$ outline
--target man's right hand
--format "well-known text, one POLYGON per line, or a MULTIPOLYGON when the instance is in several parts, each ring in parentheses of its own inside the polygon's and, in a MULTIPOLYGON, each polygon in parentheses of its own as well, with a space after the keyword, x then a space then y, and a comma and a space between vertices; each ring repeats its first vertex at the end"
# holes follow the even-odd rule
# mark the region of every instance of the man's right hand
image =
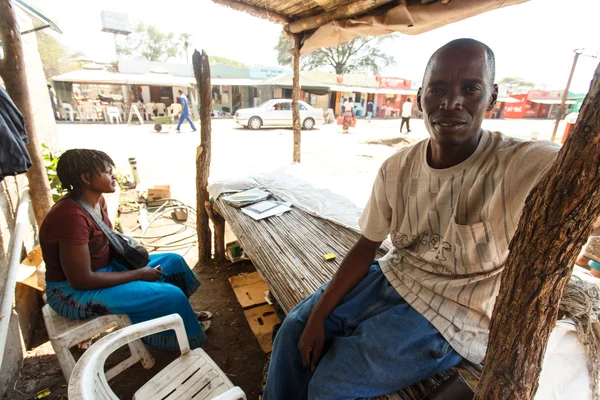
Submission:
POLYGON ((310 373, 314 373, 321 356, 325 340, 325 332, 323 319, 316 317, 310 316, 298 344, 304 366, 310 373))
POLYGON ((153 282, 159 279, 162 274, 160 270, 147 266, 137 270, 137 280, 145 281, 149 282, 153 282))
POLYGON ((344 296, 354 288, 367 273, 381 242, 373 242, 362 236, 347 254, 333 278, 328 285, 318 302, 313 308, 298 344, 304 367, 313 374, 321 358, 325 340, 325 322, 331 313, 338 305, 344 296))

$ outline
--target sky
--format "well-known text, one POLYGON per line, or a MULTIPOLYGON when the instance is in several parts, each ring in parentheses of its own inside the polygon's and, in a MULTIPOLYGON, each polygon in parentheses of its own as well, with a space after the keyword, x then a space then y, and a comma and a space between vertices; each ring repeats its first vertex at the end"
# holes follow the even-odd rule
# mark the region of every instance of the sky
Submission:
MULTIPOLYGON (((382 45, 385 51, 395 57, 397 64, 382 71, 381 75, 420 81, 428 59, 435 50, 450 40, 463 37, 470 37, 488 44, 496 53, 497 79, 505 77, 520 77, 549 90, 562 90, 566 85, 573 60, 573 49, 584 48, 584 54, 600 55, 600 25, 596 22, 600 11, 600 2, 593 0, 531 0, 523 4, 502 8, 419 35, 403 35, 382 45)), ((64 33, 56 37, 72 50, 84 52, 88 58, 98 62, 110 62, 116 59, 113 35, 101 32, 100 13, 104 10, 127 13, 131 25, 139 21, 155 26, 163 31, 177 34, 185 32, 193 34, 193 47, 206 50, 209 56, 223 56, 251 65, 277 66, 276 53, 273 49, 277 43, 282 26, 215 4, 209 0, 178 0, 173 2, 161 0, 104 0, 100 1, 64 0, 29 0, 30 4, 37 8, 57 24, 64 33)), ((570 92, 586 92, 599 59, 581 55, 570 88, 570 92)), ((184 60, 170 59, 175 62, 184 60)))

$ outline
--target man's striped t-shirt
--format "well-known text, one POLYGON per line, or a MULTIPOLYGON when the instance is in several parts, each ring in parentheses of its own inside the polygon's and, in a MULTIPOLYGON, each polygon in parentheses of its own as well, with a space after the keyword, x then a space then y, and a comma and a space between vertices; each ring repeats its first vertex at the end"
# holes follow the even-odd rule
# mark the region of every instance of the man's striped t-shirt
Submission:
POLYGON ((483 360, 487 347, 490 321, 495 300, 499 290, 501 273, 509 252, 509 244, 516 230, 525 201, 531 190, 552 164, 560 147, 548 142, 527 142, 505 136, 497 132, 483 131, 475 153, 459 165, 446 169, 429 168, 426 157, 429 139, 401 150, 385 162, 379 170, 370 199, 359 221, 362 235, 373 241, 382 241, 390 235, 393 247, 387 255, 379 260, 383 273, 398 292, 411 306, 431 322, 457 352, 470 361, 478 364, 483 360))

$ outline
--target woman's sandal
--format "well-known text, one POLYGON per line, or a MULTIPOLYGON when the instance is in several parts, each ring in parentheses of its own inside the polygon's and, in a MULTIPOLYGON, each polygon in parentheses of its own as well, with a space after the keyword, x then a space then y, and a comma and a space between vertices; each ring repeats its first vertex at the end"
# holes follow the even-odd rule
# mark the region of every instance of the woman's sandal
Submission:
POLYGON ((200 323, 204 332, 206 333, 208 331, 212 324, 212 321, 201 321, 200 323))
POLYGON ((207 321, 211 319, 213 315, 211 312, 207 311, 197 311, 196 314, 198 321, 202 322, 203 321, 207 321))

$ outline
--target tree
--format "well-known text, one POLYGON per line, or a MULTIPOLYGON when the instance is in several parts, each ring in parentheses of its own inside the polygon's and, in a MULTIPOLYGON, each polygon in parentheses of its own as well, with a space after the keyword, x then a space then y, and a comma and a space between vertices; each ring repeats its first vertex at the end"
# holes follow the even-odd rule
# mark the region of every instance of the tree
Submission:
POLYGON ((177 41, 173 33, 165 33, 161 32, 155 27, 151 25, 146 25, 141 22, 135 26, 134 31, 117 45, 117 54, 152 61, 166 61, 171 58, 175 57, 180 53, 177 41))
POLYGON ((32 106, 26 75, 25 62, 20 32, 15 14, 10 0, 0 0, 0 37, 5 58, 0 59, 0 76, 4 82, 6 90, 23 116, 29 142, 27 148, 32 161, 32 165, 27 173, 30 189, 31 200, 37 224, 40 226, 44 218, 53 205, 50 186, 40 149, 40 142, 38 138, 34 121, 35 116, 32 106))
POLYGON ((527 81, 519 77, 506 77, 501 79, 498 83, 506 87, 508 93, 512 93, 523 90, 527 91, 536 86, 533 82, 527 81))
POLYGON ((42 31, 37 31, 36 36, 38 45, 38 49, 42 63, 45 76, 48 78, 68 72, 81 69, 83 62, 79 60, 85 56, 80 52, 70 52, 68 48, 51 35, 42 31))
MULTIPOLYGON (((557 319, 560 299, 571 274, 576 257, 592 230, 594 224, 600 214, 600 174, 598 168, 600 164, 600 65, 596 71, 576 124, 559 153, 555 162, 527 198, 517 230, 510 244, 510 253, 503 272, 501 285, 491 318, 489 343, 482 374, 475 400, 497 399, 529 400, 535 397, 549 335, 557 319)), ((593 398, 599 398, 595 392, 593 398)))
POLYGON ((180 48, 180 52, 179 55, 185 55, 186 59, 186 63, 189 63, 189 57, 188 50, 192 43, 192 35, 189 33, 183 33, 179 35, 178 44, 180 48))
POLYGON ((221 64, 228 65, 240 68, 247 68, 247 65, 241 62, 224 57, 216 56, 211 56, 210 59, 210 63, 213 64, 221 64))
MULTIPOLYGON (((339 74, 365 72, 377 74, 384 68, 395 64, 394 58, 380 49, 379 45, 384 42, 394 37, 394 35, 386 35, 379 37, 360 37, 336 46, 320 49, 308 54, 301 56, 301 69, 316 69, 322 67, 329 67, 339 74)), ((292 57, 290 51, 293 47, 293 39, 282 32, 280 36, 278 44, 274 48, 277 52, 277 58, 280 65, 288 66, 292 64, 292 57)))

